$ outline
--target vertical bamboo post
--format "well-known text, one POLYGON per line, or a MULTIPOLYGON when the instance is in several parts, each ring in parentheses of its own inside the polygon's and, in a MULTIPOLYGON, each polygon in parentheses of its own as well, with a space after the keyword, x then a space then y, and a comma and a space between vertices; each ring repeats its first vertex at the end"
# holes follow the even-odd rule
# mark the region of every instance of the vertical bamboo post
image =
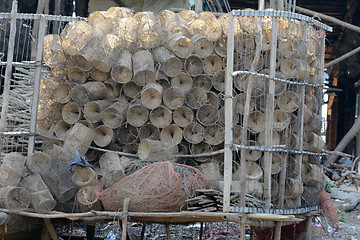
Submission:
MULTIPOLYGON (((0 125, 0 133, 2 137, 4 132, 6 123, 7 115, 9 104, 10 86, 12 71, 13 59, 15 40, 16 27, 17 9, 17 1, 15 0, 12 4, 10 28, 9 40, 9 44, 7 54, 7 63, 5 73, 5 75, 3 93, 3 102, 1 114, 0 125)), ((2 147, 3 139, 1 136, 0 143, 0 150, 2 147)))
POLYGON ((232 71, 233 73, 234 50, 234 19, 233 12, 228 12, 228 31, 227 54, 227 66, 225 80, 225 132, 224 155, 224 185, 223 208, 224 212, 230 212, 230 189, 232 178, 232 148, 233 138, 232 130, 233 122, 233 111, 232 100, 233 84, 232 71))
POLYGON ((265 8, 265 0, 259 0, 258 3, 258 10, 264 10, 265 8))
POLYGON ((54 227, 51 223, 50 219, 46 218, 43 219, 47 230, 49 233, 52 239, 57 240, 59 240, 59 238, 54 227))
POLYGON ((45 17, 41 15, 40 18, 40 22, 38 36, 38 40, 36 54, 36 62, 37 64, 35 70, 34 83, 31 109, 32 109, 31 113, 30 128, 30 134, 28 146, 28 155, 32 154, 34 150, 35 137, 36 131, 36 126, 38 109, 39 95, 40 91, 41 75, 42 67, 41 63, 44 44, 44 40, 46 31, 46 23, 47 21, 45 17))
MULTIPOLYGON (((268 79, 269 83, 269 93, 267 96, 266 106, 265 125, 265 148, 273 148, 272 138, 273 128, 274 104, 275 84, 274 80, 268 79)), ((272 152, 264 152, 264 188, 265 204, 265 208, 271 208, 271 190, 272 158, 272 152)), ((270 77, 275 77, 276 63, 277 39, 277 26, 278 21, 277 17, 273 17, 272 25, 272 29, 270 57, 270 77)), ((281 222, 277 222, 275 227, 275 231, 274 240, 280 240, 281 236, 281 222)))
MULTIPOLYGON (((273 120, 274 104, 275 84, 274 80, 268 79, 269 83, 269 93, 267 96, 266 106, 265 125, 265 148, 272 148, 272 138, 273 120)), ((265 204, 265 208, 271 208, 271 176, 272 156, 272 152, 264 152, 264 190, 265 204)), ((276 60, 277 38, 277 24, 278 20, 277 17, 274 17, 272 23, 271 49, 270 54, 270 77, 275 77, 276 60)))
POLYGON ((171 236, 170 233, 170 229, 169 224, 166 224, 166 230, 167 240, 168 240, 172 239, 169 237, 171 236))
POLYGON ((122 240, 126 240, 127 238, 127 226, 128 210, 129 198, 125 198, 124 200, 123 211, 124 217, 123 215, 122 222, 122 240))

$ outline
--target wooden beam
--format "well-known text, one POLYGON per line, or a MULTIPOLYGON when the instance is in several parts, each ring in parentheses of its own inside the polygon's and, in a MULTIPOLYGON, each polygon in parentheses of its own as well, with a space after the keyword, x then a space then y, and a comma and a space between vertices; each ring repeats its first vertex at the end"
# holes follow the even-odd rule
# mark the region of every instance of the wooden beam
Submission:
POLYGON ((320 13, 307 9, 300 7, 296 6, 295 8, 298 12, 306 14, 311 16, 315 18, 316 17, 320 18, 320 19, 335 23, 336 24, 338 25, 349 29, 360 33, 360 27, 354 25, 340 20, 336 18, 320 13))
MULTIPOLYGON (((358 118, 354 123, 353 125, 343 138, 341 140, 337 146, 336 147, 334 151, 338 151, 340 152, 344 150, 344 149, 347 145, 355 136, 360 130, 360 118, 358 118)), ((335 161, 334 160, 338 157, 336 155, 332 155, 325 161, 324 165, 327 166, 328 166, 335 161)))
POLYGON ((358 47, 349 52, 339 57, 328 63, 323 66, 326 68, 327 68, 340 62, 350 57, 359 52, 360 52, 360 47, 358 47))
POLYGON ((122 223, 122 240, 126 240, 127 238, 127 230, 128 216, 128 212, 129 198, 125 198, 124 201, 123 210, 122 214, 123 212, 122 223))

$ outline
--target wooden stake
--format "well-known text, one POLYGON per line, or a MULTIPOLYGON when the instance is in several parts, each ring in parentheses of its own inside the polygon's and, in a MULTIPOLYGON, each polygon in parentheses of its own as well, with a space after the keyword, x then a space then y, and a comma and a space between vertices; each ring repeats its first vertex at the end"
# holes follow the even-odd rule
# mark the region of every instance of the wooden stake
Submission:
POLYGON ((204 229, 204 224, 205 223, 201 222, 200 229, 199 240, 202 240, 202 237, 204 229))
POLYGON ((59 238, 56 232, 54 227, 51 223, 50 219, 46 218, 42 219, 44 220, 46 228, 47 228, 47 230, 50 234, 52 239, 55 240, 59 240, 59 238))
POLYGON ((129 198, 125 198, 124 201, 123 209, 122 226, 122 240, 126 240, 127 234, 127 226, 128 210, 129 198))
POLYGON ((146 223, 143 223, 141 234, 140 240, 144 240, 145 233, 146 227, 146 223))
POLYGON ((306 219, 306 240, 308 240, 312 239, 312 216, 308 216, 306 219))
POLYGON ((167 240, 168 240, 172 239, 170 237, 170 229, 169 224, 166 224, 166 230, 167 236, 167 240))

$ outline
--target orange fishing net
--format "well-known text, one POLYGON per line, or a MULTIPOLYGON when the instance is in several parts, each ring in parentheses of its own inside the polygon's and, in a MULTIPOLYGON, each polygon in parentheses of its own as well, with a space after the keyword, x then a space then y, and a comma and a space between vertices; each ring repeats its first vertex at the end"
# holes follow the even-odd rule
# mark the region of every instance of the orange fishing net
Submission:
POLYGON ((211 188, 211 181, 198 170, 190 166, 168 162, 160 162, 149 165, 124 178, 109 188, 101 192, 97 188, 97 194, 106 211, 117 211, 123 208, 123 202, 126 197, 130 199, 129 206, 129 211, 141 212, 174 212, 182 210, 186 199, 194 197, 196 193, 196 189, 202 189, 211 188))

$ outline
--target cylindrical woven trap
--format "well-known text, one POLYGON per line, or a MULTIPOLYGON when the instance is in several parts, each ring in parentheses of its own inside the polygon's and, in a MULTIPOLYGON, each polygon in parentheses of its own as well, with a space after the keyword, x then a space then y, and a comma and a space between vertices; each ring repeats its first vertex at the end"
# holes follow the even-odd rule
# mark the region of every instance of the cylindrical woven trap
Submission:
POLYGON ((79 85, 77 85, 71 89, 71 96, 74 102, 80 106, 84 106, 87 102, 97 100, 104 99, 106 96, 106 86, 101 82, 89 82, 79 85))
POLYGON ((94 140, 93 140, 96 145, 100 147, 104 147, 110 144, 110 143, 114 137, 114 131, 110 128, 104 125, 99 125, 95 130, 95 135, 94 140))
POLYGON ((102 118, 103 123, 110 128, 114 129, 117 128, 125 121, 126 117, 126 113, 129 106, 129 104, 126 100, 119 99, 119 100, 108 107, 103 111, 102 118))
POLYGON ((122 151, 126 153, 135 154, 137 154, 138 146, 140 144, 136 143, 130 143, 132 144, 127 144, 124 146, 122 151))
POLYGON ((91 210, 95 210, 100 211, 102 208, 101 204, 95 192, 95 187, 90 185, 89 186, 85 186, 83 187, 77 192, 76 197, 77 202, 79 205, 80 211, 83 212, 87 212, 91 210))
POLYGON ((193 86, 193 79, 187 74, 183 72, 180 73, 172 78, 171 81, 171 85, 174 86, 178 87, 186 91, 189 91, 193 86))
POLYGON ((321 167, 313 164, 311 164, 307 163, 303 165, 302 177, 303 183, 309 186, 315 186, 318 184, 323 182, 324 180, 323 171, 321 167))
POLYGON ((66 123, 64 120, 60 120, 55 124, 54 129, 54 133, 56 136, 57 137, 61 139, 65 139, 66 135, 67 136, 71 129, 73 125, 71 124, 66 123))
MULTIPOLYGON (((246 160, 252 161, 256 161, 260 159, 262 155, 262 152, 258 150, 247 150, 247 155, 246 160)), ((247 141, 248 146, 250 146, 254 147, 259 146, 259 143, 253 140, 248 140, 248 143, 247 141)))
POLYGON ((174 124, 170 124, 161 130, 160 136, 160 140, 163 142, 167 142, 171 143, 176 144, 176 145, 180 143, 183 137, 183 132, 181 128, 174 124))
POLYGON ((290 124, 291 119, 289 115, 285 111, 279 110, 274 110, 273 117, 273 129, 276 131, 282 131, 287 128, 290 124))
POLYGON ((247 169, 246 167, 247 173, 247 180, 258 180, 262 177, 263 173, 263 171, 260 166, 256 163, 251 161, 252 162, 247 162, 247 169))
POLYGON ((161 106, 154 109, 150 112, 149 118, 151 123, 155 126, 159 128, 163 128, 169 125, 172 121, 172 111, 167 108, 163 106, 161 106))
POLYGON ((193 122, 189 124, 184 128, 183 133, 184 139, 190 143, 195 144, 197 144, 204 140, 204 131, 205 133, 204 127, 199 124, 200 123, 193 122))
POLYGON ((187 37, 182 35, 176 34, 172 34, 165 40, 165 44, 167 48, 173 52, 177 56, 181 58, 186 58, 191 54, 193 53, 194 47, 193 42, 187 37))
POLYGON ((149 51, 145 50, 139 50, 132 55, 133 71, 133 80, 136 84, 140 86, 144 86, 149 83, 155 82, 156 81, 156 77, 154 69, 154 61, 152 55, 149 51))
POLYGON ((68 73, 67 74, 70 81, 73 82, 81 84, 86 82, 88 75, 88 74, 89 73, 85 72, 77 66, 73 66, 68 69, 68 73))
POLYGON ((19 187, 14 187, 8 186, 6 187, 1 187, 0 190, 0 207, 8 209, 24 210, 25 209, 30 205, 30 197, 29 193, 25 188, 19 187))
POLYGON ((69 84, 65 83, 60 83, 57 87, 54 92, 54 99, 55 101, 60 103, 65 104, 71 100, 71 93, 70 95, 71 88, 69 84))
POLYGON ((182 106, 183 106, 185 99, 185 94, 183 89, 179 87, 173 86, 174 87, 170 87, 164 91, 163 98, 163 102, 166 107, 172 110, 174 110, 182 106))
POLYGON ((97 179, 97 175, 95 171, 92 168, 88 167, 83 167, 76 165, 72 167, 72 173, 73 171, 72 178, 73 182, 82 187, 83 186, 90 185, 90 184, 94 185, 94 184, 97 179))
POLYGON ((116 35, 112 34, 108 34, 106 35, 101 37, 101 41, 100 45, 96 47, 96 53, 92 56, 91 60, 91 64, 97 69, 101 71, 106 73, 110 72, 111 68, 113 67, 114 63, 118 56, 120 52, 119 38, 116 35))
POLYGON ((142 88, 142 87, 136 84, 132 81, 125 83, 122 88, 126 96, 130 98, 135 98, 140 92, 142 88))
POLYGON ((185 100, 187 105, 191 108, 193 109, 197 109, 199 108, 206 103, 207 99, 207 93, 204 89, 200 88, 195 88, 195 87, 191 89, 186 93, 186 95, 185 100))
MULTIPOLYGON (((244 93, 239 93, 241 94, 236 94, 233 101, 233 108, 235 112, 235 113, 240 114, 244 114, 246 98, 246 94, 244 93)), ((255 108, 256 103, 254 99, 252 97, 250 101, 249 110, 250 112, 254 110, 255 108)))
POLYGON ((39 174, 33 174, 35 175, 30 175, 24 178, 21 183, 21 186, 27 190, 30 194, 30 200, 32 205, 37 212, 45 213, 50 211, 55 207, 56 203, 48 187, 44 182, 39 174))
POLYGON ((303 205, 307 205, 310 206, 319 203, 320 195, 323 190, 322 188, 310 186, 305 186, 304 189, 302 196, 302 200, 305 204, 303 205))
POLYGON ((147 121, 149 118, 149 113, 147 109, 142 105, 138 104, 134 104, 129 107, 126 114, 127 123, 135 127, 140 127, 144 125, 147 121))
POLYGON ((310 77, 311 72, 311 68, 309 66, 306 61, 306 59, 305 59, 285 58, 284 57, 281 61, 280 66, 280 70, 282 75, 286 78, 306 79, 310 77))
POLYGON ((252 87, 251 97, 258 97, 264 94, 265 90, 265 79, 261 77, 255 76, 241 75, 237 75, 239 76, 235 77, 234 82, 235 86, 239 91, 246 92, 248 84, 248 82, 249 80, 252 87))
POLYGON ((233 128, 233 140, 235 144, 241 145, 242 143, 242 133, 243 129, 242 126, 238 125, 234 125, 233 128))
POLYGON ((65 122, 69 124, 73 124, 80 120, 82 116, 82 110, 76 103, 72 102, 69 102, 63 107, 62 112, 62 117, 65 122))
POLYGON ((43 61, 45 65, 51 68, 58 67, 63 67, 66 61, 66 57, 61 46, 61 41, 60 36, 59 36, 55 34, 50 34, 45 36, 44 41, 43 57, 43 61))
POLYGON ((167 49, 164 47, 159 47, 152 50, 153 58, 154 56, 154 61, 160 63, 160 68, 166 76, 171 77, 173 77, 177 75, 182 71, 183 65, 182 61, 167 49))
POLYGON ((62 118, 62 111, 63 105, 57 102, 52 102, 48 108, 47 119, 54 121, 56 121, 62 118))
POLYGON ((299 165, 297 160, 293 156, 289 156, 289 158, 287 166, 287 177, 294 178, 299 175, 299 165))
POLYGON ((212 77, 211 80, 213 87, 220 92, 224 92, 225 90, 225 71, 223 70, 218 70, 220 71, 216 71, 212 77))
MULTIPOLYGON (((223 107, 219 110, 218 111, 218 122, 221 126, 225 126, 225 108, 223 107)), ((239 114, 234 113, 233 116, 233 125, 236 125, 239 121, 239 114)))
POLYGON ((95 80, 98 81, 102 82, 106 81, 109 77, 109 73, 107 72, 100 71, 100 70, 94 67, 93 67, 90 72, 90 77, 95 80))
POLYGON ((206 74, 210 76, 211 76, 216 72, 221 70, 223 66, 223 63, 221 59, 216 55, 210 55, 206 57, 203 62, 203 69, 205 73, 206 74))
POLYGON ((202 125, 207 126, 214 124, 217 122, 218 114, 218 109, 214 106, 210 104, 205 104, 198 109, 196 113, 196 118, 202 125))
POLYGON ((287 91, 285 92, 279 96, 278 97, 277 104, 281 110, 282 110, 288 113, 291 113, 297 110, 298 108, 298 96, 295 92, 289 91, 287 91))
POLYGON ((142 126, 139 131, 139 138, 140 140, 144 139, 155 140, 159 140, 160 138, 160 132, 158 128, 152 124, 150 123, 149 123, 142 126))
POLYGON ((207 94, 207 103, 212 105, 216 107, 217 108, 222 107, 220 106, 224 106, 223 105, 219 97, 219 94, 215 93, 211 91, 208 91, 207 94))
POLYGON ((162 99, 163 89, 161 85, 156 83, 150 83, 145 86, 141 92, 141 101, 142 105, 149 109, 153 109, 158 107, 161 105, 162 99))
MULTIPOLYGON (((265 117, 263 113, 259 111, 252 111, 249 116, 249 125, 248 130, 253 133, 256 134, 261 132, 264 131, 265 127, 265 117)), ((275 112, 274 115, 275 117, 275 112)), ((274 125, 275 127, 275 122, 274 125)))
POLYGON ((92 28, 87 22, 83 21, 78 21, 71 25, 69 23, 67 26, 66 32, 64 32, 64 35, 61 42, 62 48, 66 54, 71 55, 79 54, 80 52, 91 38, 92 32, 93 34, 92 28))
POLYGON ((272 153, 272 157, 271 174, 274 175, 280 173, 281 169, 281 165, 283 164, 283 156, 279 154, 276 153, 272 153))
POLYGON ((196 35, 191 38, 191 40, 194 45, 194 53, 199 56, 199 57, 204 58, 212 54, 214 50, 214 47, 212 42, 202 35, 196 35))
MULTIPOLYGON (((110 79, 109 79, 105 81, 104 84, 105 85, 107 90, 106 91, 106 100, 111 101, 116 101, 116 100, 119 96, 120 91, 119 86, 114 80, 110 79)), ((120 96, 120 98, 126 98, 126 96, 120 96)))
POLYGON ((141 160, 154 161, 164 161, 173 159, 173 155, 176 155, 178 151, 177 145, 171 143, 153 140, 143 139, 140 142, 138 151, 138 155, 141 160))
POLYGON ((44 152, 37 151, 28 156, 28 157, 26 160, 26 165, 27 169, 30 173, 35 174, 40 173, 38 174, 50 172, 49 171, 51 170, 51 160, 49 156, 44 152))
POLYGON ((91 143, 94 139, 95 133, 93 129, 89 128, 84 125, 80 123, 76 123, 67 135, 65 139, 63 144, 63 148, 73 155, 77 150, 81 155, 85 155, 85 154, 89 148, 91 143))
POLYGON ((199 18, 205 22, 206 26, 206 31, 204 35, 205 36, 210 40, 208 41, 216 41, 222 34, 222 26, 219 20, 218 19, 213 13, 209 12, 202 12, 199 14, 199 18))
POLYGON ((120 53, 111 70, 111 77, 115 82, 122 83, 126 83, 132 80, 132 54, 128 51, 123 49, 120 53))
POLYGON ((137 30, 137 44, 140 46, 150 49, 156 47, 160 45, 162 39, 161 36, 161 24, 160 20, 158 16, 151 12, 137 12, 134 16, 134 18, 138 20, 139 24, 137 30))
POLYGON ((223 36, 221 37, 215 42, 214 49, 217 54, 222 57, 226 57, 227 51, 227 36, 223 36))
POLYGON ((88 162, 93 163, 97 162, 98 161, 101 154, 96 150, 92 149, 90 149, 86 152, 85 156, 88 162))
POLYGON ((105 19, 105 17, 101 17, 99 14, 99 17, 95 18, 94 17, 90 23, 88 20, 88 22, 92 27, 93 31, 93 35, 96 37, 100 37, 111 33, 113 29, 113 27, 112 23, 109 19, 105 19))
POLYGON ((110 20, 115 27, 118 22, 118 20, 122 18, 131 17, 134 15, 134 11, 131 9, 124 7, 110 7, 107 11, 103 13, 103 15, 105 18, 110 20))
POLYGON ((202 73, 203 71, 203 62, 201 58, 199 56, 195 55, 191 55, 186 58, 184 66, 185 70, 188 74, 192 76, 196 76, 202 73))
POLYGON ((97 101, 93 101, 89 102, 84 105, 84 111, 83 109, 85 119, 90 123, 95 123, 101 121, 102 111, 112 104, 107 100, 99 100, 97 101))
POLYGON ((178 107, 173 113, 173 119, 174 123, 180 127, 184 128, 185 127, 192 122, 193 122, 194 116, 193 111, 189 108, 185 106, 180 106, 182 107, 178 107))
POLYGON ((36 131, 46 136, 53 136, 54 123, 51 121, 43 119, 44 120, 38 120, 37 123, 36 127, 36 131))
POLYGON ((181 35, 188 36, 189 36, 189 33, 187 27, 183 25, 182 21, 179 15, 179 14, 173 12, 169 10, 162 10, 158 15, 160 19, 162 26, 165 26, 165 29, 163 31, 163 36, 165 37, 172 34, 177 33, 181 35))
POLYGON ((123 49, 133 52, 137 49, 136 43, 137 39, 137 34, 138 22, 134 17, 128 16, 130 17, 120 18, 122 19, 117 19, 117 25, 114 25, 113 33, 117 35, 119 37, 120 41, 120 45, 123 46, 123 49))
POLYGON ((311 134, 310 143, 310 149, 308 149, 312 152, 320 153, 324 149, 326 145, 322 137, 312 132, 311 134))
POLYGON ((204 137, 204 141, 212 145, 218 145, 224 142, 224 134, 225 130, 224 129, 221 125, 217 124, 212 124, 214 125, 210 125, 205 128, 204 137))
POLYGON ((116 136, 120 143, 125 144, 130 144, 135 142, 138 138, 138 129, 135 127, 128 124, 124 123, 117 129, 117 133, 116 136))
POLYGON ((104 183, 106 187, 110 187, 114 184, 122 179, 125 175, 123 167, 121 164, 120 158, 118 154, 113 152, 107 152, 102 155, 99 160, 99 164, 104 178, 105 183, 104 183))
POLYGON ((197 87, 202 88, 207 91, 210 91, 211 87, 212 89, 212 84, 211 79, 204 74, 200 75, 199 75, 195 77, 194 76, 193 83, 193 87, 197 87))
MULTIPOLYGON (((201 154, 208 153, 212 152, 212 149, 211 145, 206 142, 203 141, 197 144, 192 144, 190 148, 190 153, 193 154, 201 154)), ((196 158, 196 161, 201 162, 205 162, 212 159, 210 158, 212 157, 200 157, 196 158)))
MULTIPOLYGON (((280 143, 280 136, 278 132, 274 131, 272 131, 272 143, 273 147, 275 145, 279 145, 280 143)), ((258 141, 260 145, 265 145, 265 131, 261 132, 258 136, 257 142, 258 141)))
POLYGON ((293 199, 297 199, 302 194, 304 190, 302 182, 298 180, 292 178, 288 178, 286 179, 285 196, 288 198, 293 199))

